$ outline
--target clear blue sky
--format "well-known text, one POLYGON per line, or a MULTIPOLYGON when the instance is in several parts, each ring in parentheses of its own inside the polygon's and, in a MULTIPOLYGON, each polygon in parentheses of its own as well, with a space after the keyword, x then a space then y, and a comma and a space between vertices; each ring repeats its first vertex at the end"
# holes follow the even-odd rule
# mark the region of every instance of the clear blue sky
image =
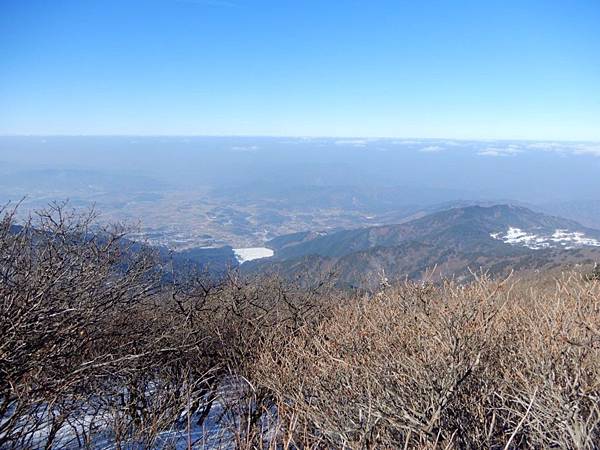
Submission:
POLYGON ((370 136, 600 140, 600 0, 353 1, 331 0, 305 1, 195 0, 0 0, 0 134, 168 134, 370 136))

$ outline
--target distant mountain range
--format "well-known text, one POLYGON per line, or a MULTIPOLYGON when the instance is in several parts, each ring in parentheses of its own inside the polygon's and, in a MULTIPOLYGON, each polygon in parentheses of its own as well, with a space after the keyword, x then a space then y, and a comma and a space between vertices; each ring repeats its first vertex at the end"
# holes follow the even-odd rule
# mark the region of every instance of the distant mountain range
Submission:
POLYGON ((422 278, 428 269, 433 270, 432 276, 438 278, 443 276, 468 277, 471 270, 483 269, 495 274, 505 273, 511 270, 546 269, 567 264, 589 264, 600 260, 600 231, 586 227, 574 221, 535 212, 521 206, 497 205, 493 206, 469 206, 437 212, 405 223, 331 232, 304 232, 279 237, 268 242, 265 246, 275 251, 274 257, 245 263, 242 267, 247 272, 270 271, 293 277, 316 276, 321 272, 334 272, 345 285, 373 285, 380 278, 422 278))
MULTIPOLYGON (((229 246, 174 251, 164 246, 153 246, 162 264, 173 267, 175 272, 200 271, 218 278, 227 271, 238 267, 245 274, 274 273, 309 283, 332 272, 341 286, 373 288, 383 279, 421 279, 428 276, 432 281, 451 276, 461 281, 482 270, 494 275, 506 274, 512 271, 530 271, 566 268, 570 265, 591 265, 600 261, 600 230, 586 227, 575 221, 532 211, 522 206, 510 205, 472 205, 438 211, 396 225, 383 225, 332 231, 307 231, 280 236, 267 242, 263 248, 247 248, 235 249, 229 246)), ((139 251, 148 248, 147 244, 124 240, 123 245, 133 244, 132 250, 139 251)), ((13 232, 19 232, 21 228, 15 225, 13 232)))

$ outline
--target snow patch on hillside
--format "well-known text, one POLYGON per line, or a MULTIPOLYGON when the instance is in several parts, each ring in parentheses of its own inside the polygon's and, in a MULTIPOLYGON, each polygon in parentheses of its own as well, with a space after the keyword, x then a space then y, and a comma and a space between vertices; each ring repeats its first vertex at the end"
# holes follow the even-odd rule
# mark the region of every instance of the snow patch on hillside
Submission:
POLYGON ((244 262, 253 260, 258 259, 272 257, 274 253, 271 249, 263 247, 252 247, 250 248, 245 248, 233 249, 236 258, 240 264, 244 263, 244 262))
POLYGON ((586 237, 584 233, 580 232, 572 232, 562 229, 555 230, 552 234, 538 235, 533 233, 529 233, 516 227, 509 227, 506 233, 501 232, 491 233, 490 236, 494 239, 500 240, 508 244, 525 246, 525 247, 536 250, 546 248, 559 248, 570 249, 588 246, 600 247, 600 241, 593 238, 586 237))

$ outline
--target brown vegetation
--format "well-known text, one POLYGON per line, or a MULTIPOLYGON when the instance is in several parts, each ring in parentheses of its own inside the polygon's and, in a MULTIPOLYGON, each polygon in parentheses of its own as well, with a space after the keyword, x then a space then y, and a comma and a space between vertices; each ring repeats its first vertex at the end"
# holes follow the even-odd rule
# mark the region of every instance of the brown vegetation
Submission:
POLYGON ((449 283, 436 287, 425 284, 407 284, 336 307, 331 319, 325 320, 315 329, 303 329, 300 335, 291 340, 281 338, 279 346, 264 351, 257 365, 257 379, 277 394, 279 409, 279 433, 297 444, 301 442, 320 447, 359 448, 596 448, 600 439, 600 286, 573 275, 557 281, 553 286, 513 285, 510 281, 494 282, 483 277, 466 286, 449 283))
POLYGON ((393 286, 383 285, 376 293, 361 295, 333 290, 327 278, 302 289, 273 278, 246 280, 232 274, 217 284, 202 274, 182 278, 167 271, 149 251, 125 241, 121 228, 93 229, 94 216, 68 213, 64 206, 54 205, 21 228, 15 228, 13 213, 7 211, 0 227, 0 448, 60 448, 67 445, 92 447, 100 435, 118 448, 166 447, 163 432, 175 429, 187 447, 260 448, 597 448, 600 441, 600 281, 572 274, 555 279, 493 281, 482 275, 471 283, 405 283, 393 286), (193 435, 217 409, 219 438, 193 435))

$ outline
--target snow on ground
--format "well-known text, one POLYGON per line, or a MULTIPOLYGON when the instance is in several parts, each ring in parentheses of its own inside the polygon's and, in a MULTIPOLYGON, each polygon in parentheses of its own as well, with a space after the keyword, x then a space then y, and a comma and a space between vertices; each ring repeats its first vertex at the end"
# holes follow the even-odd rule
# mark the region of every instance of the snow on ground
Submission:
POLYGON ((244 263, 244 262, 262 258, 272 257, 274 253, 271 249, 263 247, 253 247, 249 248, 245 248, 233 249, 235 256, 240 264, 244 263))
POLYGON ((571 242, 579 246, 600 246, 600 242, 596 239, 590 238, 585 237, 584 233, 578 232, 569 232, 566 230, 556 230, 551 239, 555 242, 571 242))
MULTIPOLYGON (((158 433, 153 449, 162 449, 185 450, 189 449, 188 440, 192 441, 192 449, 221 450, 235 448, 235 434, 239 429, 241 418, 236 413, 245 411, 246 404, 244 400, 238 405, 240 399, 247 399, 250 386, 244 381, 231 377, 223 382, 216 392, 215 400, 202 424, 198 424, 200 412, 207 403, 201 403, 198 411, 192 412, 190 423, 191 427, 188 431, 187 411, 183 409, 179 419, 168 428, 158 433)), ((80 416, 70 418, 58 431, 54 448, 73 450, 83 447, 83 437, 87 432, 87 437, 92 438, 90 447, 96 450, 137 449, 142 448, 142 443, 133 440, 123 442, 119 447, 115 442, 115 437, 111 428, 117 419, 108 411, 90 410, 89 414, 84 413, 80 416)), ((44 448, 51 428, 48 419, 48 409, 42 405, 38 416, 27 428, 23 428, 24 442, 29 442, 28 448, 44 448)), ((259 423, 263 434, 267 438, 273 437, 274 427, 270 424, 276 416, 276 410, 270 414, 265 414, 259 423)), ((27 417, 24 423, 32 418, 27 417)))
POLYGON ((509 227, 506 233, 499 232, 490 234, 493 239, 500 240, 508 244, 517 245, 521 245, 534 250, 546 248, 561 248, 570 249, 588 246, 593 246, 600 247, 600 241, 595 239, 586 237, 584 233, 580 232, 571 232, 567 230, 559 229, 555 230, 552 235, 538 235, 526 232, 516 227, 509 227))

